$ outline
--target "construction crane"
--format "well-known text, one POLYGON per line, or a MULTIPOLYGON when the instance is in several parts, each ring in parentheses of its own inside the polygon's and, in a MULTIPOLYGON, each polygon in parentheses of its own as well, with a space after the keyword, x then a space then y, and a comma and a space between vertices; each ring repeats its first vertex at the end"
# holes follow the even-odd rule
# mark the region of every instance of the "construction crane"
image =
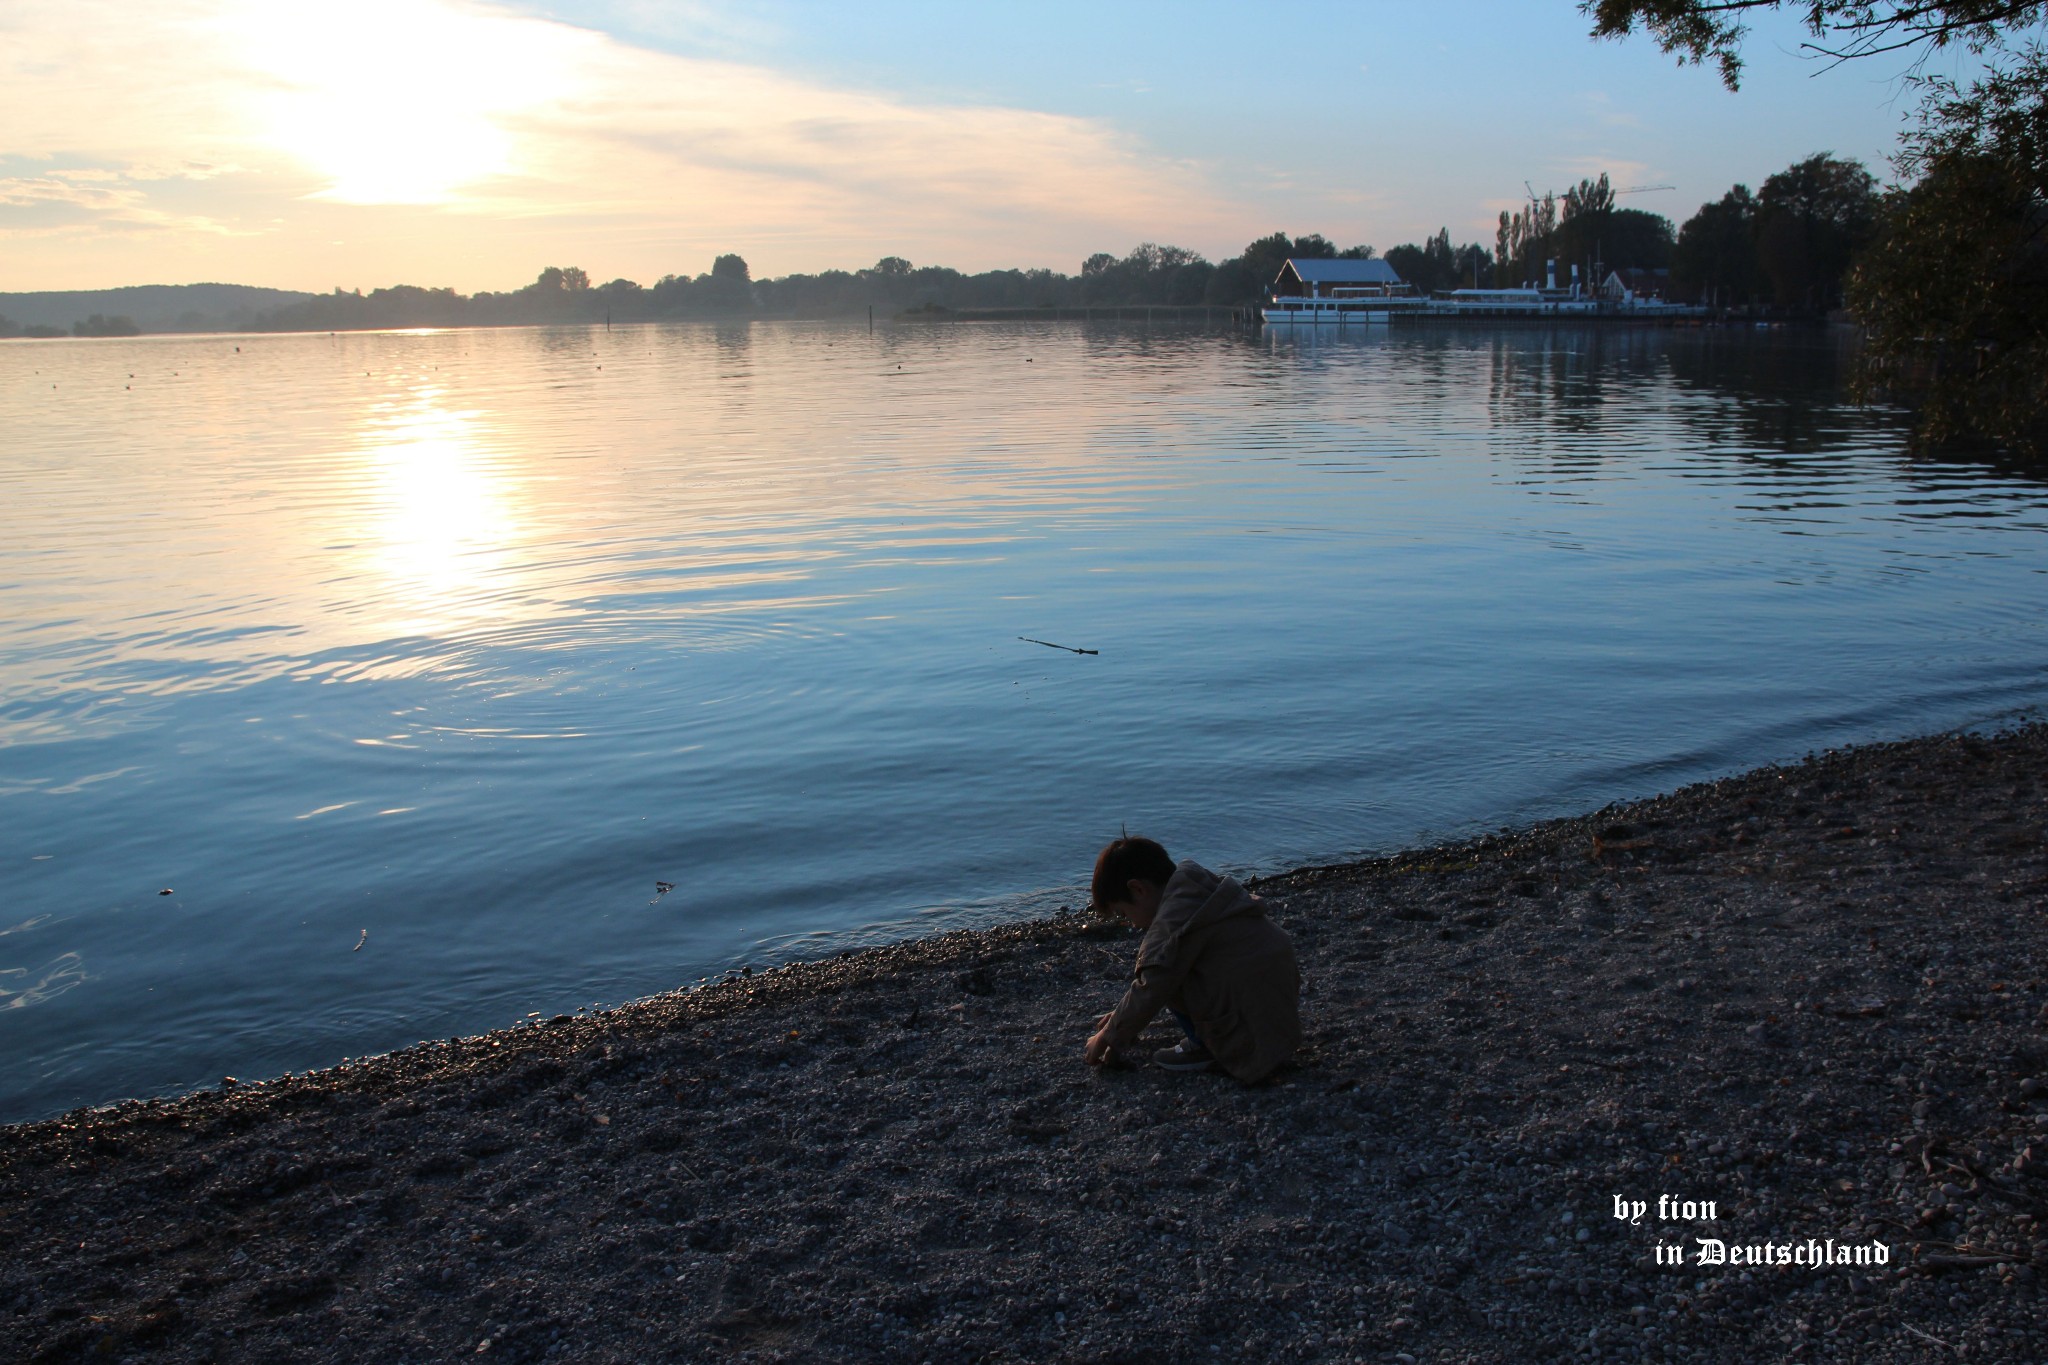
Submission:
MULTIPOLYGON (((1668 190, 1673 190, 1676 186, 1665 184, 1643 185, 1614 189, 1610 192, 1616 196, 1627 194, 1668 190)), ((1537 202, 1541 197, 1534 191, 1531 183, 1525 178, 1525 186, 1531 202, 1537 202)), ((1546 191, 1547 194, 1557 197, 1554 191, 1546 191)))
MULTIPOLYGON (((1622 195, 1675 189, 1674 185, 1658 184, 1633 186, 1609 190, 1610 195, 1617 197, 1622 195)), ((1597 281, 1604 274, 1604 267, 1599 259, 1600 245, 1596 243, 1594 260, 1590 263, 1593 280, 1597 281)), ((1524 185, 1529 197, 1532 212, 1539 199, 1530 181, 1525 178, 1524 185)), ((1575 281, 1578 267, 1575 263, 1573 267, 1575 281)), ((1549 191, 1549 196, 1557 197, 1554 191, 1549 191)), ((1550 265, 1554 266, 1556 262, 1552 260, 1550 265)))

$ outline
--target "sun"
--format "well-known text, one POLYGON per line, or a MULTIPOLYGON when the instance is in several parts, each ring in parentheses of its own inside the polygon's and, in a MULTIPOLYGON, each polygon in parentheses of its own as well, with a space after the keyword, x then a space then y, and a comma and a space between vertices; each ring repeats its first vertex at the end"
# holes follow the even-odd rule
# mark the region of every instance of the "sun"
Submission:
POLYGON ((262 79, 258 103, 259 136, 319 176, 323 184, 308 197, 354 204, 447 204, 458 200, 464 187, 520 171, 520 132, 568 88, 576 51, 597 35, 439 0, 361 0, 348 4, 252 5, 239 11, 232 27, 262 79))

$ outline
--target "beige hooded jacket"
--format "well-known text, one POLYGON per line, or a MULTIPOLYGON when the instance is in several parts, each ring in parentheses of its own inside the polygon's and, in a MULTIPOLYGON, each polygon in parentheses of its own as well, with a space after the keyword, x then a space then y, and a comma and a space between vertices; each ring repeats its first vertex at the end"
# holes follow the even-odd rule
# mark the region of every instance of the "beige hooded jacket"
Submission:
POLYGON ((1108 1040, 1113 1048, 1128 1050, 1162 1007, 1173 1007, 1190 1016, 1202 1041, 1225 1070, 1245 1084, 1261 1080, 1294 1053, 1300 1041, 1298 968, 1289 937, 1265 916, 1263 903, 1230 877, 1220 877, 1191 861, 1182 861, 1164 888, 1158 914, 1140 941, 1132 983, 1109 1019, 1108 1040))

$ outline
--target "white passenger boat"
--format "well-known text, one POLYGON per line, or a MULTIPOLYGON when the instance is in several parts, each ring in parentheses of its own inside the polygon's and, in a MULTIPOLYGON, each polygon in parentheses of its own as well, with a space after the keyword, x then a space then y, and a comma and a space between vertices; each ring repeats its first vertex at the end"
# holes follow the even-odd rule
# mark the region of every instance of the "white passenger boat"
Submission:
POLYGON ((1399 315, 1425 312, 1432 301, 1416 292, 1384 259, 1288 259, 1274 282, 1270 302, 1261 309, 1266 323, 1287 326, 1364 326, 1387 323, 1399 315))
POLYGON ((1651 321, 1702 316, 1706 310, 1639 296, 1626 289, 1594 293, 1581 284, 1577 267, 1572 268, 1570 285, 1557 284, 1557 262, 1549 262, 1543 287, 1452 289, 1428 297, 1417 292, 1383 259, 1288 259, 1280 270, 1261 315, 1266 323, 1282 327, 1362 327, 1409 320, 1490 319, 1651 321))

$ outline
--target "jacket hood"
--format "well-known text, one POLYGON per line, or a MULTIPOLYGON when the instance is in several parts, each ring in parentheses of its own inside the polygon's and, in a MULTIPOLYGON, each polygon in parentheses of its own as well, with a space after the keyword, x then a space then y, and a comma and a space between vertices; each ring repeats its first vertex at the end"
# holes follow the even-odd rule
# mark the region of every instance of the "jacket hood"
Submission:
POLYGON ((1179 863, 1163 890, 1159 911, 1141 941, 1136 964, 1139 968, 1171 959, 1179 939, 1191 929, 1242 915, 1263 915, 1263 904, 1231 877, 1221 876, 1190 860, 1179 863))

